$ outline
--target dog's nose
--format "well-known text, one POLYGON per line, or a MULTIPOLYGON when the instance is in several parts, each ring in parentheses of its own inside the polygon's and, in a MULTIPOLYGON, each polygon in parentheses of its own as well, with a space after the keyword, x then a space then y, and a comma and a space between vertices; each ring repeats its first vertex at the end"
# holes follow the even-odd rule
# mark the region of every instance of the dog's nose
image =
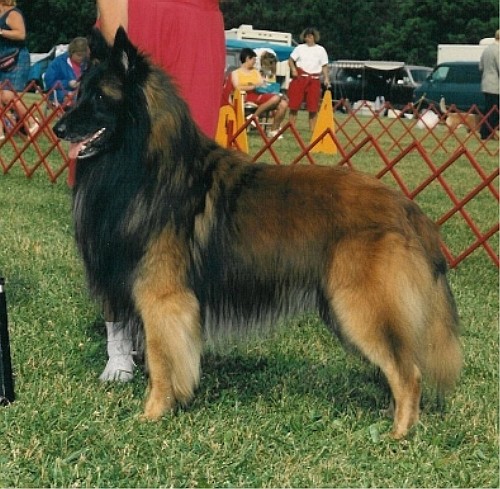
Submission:
POLYGON ((63 140, 65 136, 67 131, 66 129, 66 125, 63 121, 59 121, 53 126, 53 130, 57 137, 63 140))

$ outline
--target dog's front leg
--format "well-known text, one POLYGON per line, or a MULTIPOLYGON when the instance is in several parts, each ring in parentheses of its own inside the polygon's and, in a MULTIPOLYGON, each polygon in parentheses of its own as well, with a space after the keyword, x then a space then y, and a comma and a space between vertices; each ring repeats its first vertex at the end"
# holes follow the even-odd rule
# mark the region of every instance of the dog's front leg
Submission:
POLYGON ((180 290, 161 295, 146 289, 138 295, 138 303, 144 324, 146 339, 146 355, 149 371, 149 391, 145 406, 143 417, 148 420, 156 420, 160 418, 168 411, 173 409, 177 403, 186 404, 192 398, 200 377, 200 362, 202 346, 200 328, 200 320, 199 305, 195 296, 188 290, 180 290))

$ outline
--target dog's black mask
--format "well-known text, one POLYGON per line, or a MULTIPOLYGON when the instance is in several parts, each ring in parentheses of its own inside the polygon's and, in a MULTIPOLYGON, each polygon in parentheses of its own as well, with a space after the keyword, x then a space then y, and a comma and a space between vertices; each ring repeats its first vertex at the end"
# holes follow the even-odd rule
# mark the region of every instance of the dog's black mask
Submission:
POLYGON ((143 77, 150 71, 144 58, 130 42, 123 28, 119 28, 116 34, 113 47, 107 45, 100 31, 94 29, 89 39, 91 53, 89 67, 82 77, 81 85, 75 106, 62 117, 54 126, 54 132, 59 138, 71 142, 69 156, 80 160, 93 157, 122 143, 123 125, 130 122, 130 114, 125 113, 131 105, 124 102, 135 95, 126 92, 130 86, 137 86, 138 73, 143 77))

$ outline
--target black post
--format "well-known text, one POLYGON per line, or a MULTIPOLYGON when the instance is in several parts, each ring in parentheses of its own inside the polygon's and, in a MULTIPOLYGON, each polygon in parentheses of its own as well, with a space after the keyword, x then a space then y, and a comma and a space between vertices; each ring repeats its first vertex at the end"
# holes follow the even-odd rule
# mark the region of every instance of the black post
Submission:
POLYGON ((8 328, 7 309, 5 289, 5 279, 0 277, 0 405, 6 405, 14 401, 15 398, 10 351, 10 346, 8 328))

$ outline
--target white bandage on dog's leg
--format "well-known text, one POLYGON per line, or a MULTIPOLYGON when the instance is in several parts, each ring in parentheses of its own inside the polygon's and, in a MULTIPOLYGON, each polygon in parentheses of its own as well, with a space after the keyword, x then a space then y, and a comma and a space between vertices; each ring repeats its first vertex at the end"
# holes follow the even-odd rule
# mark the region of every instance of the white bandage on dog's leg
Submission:
POLYGON ((127 382, 133 379, 133 372, 135 364, 133 360, 133 344, 130 323, 114 322, 106 322, 107 342, 107 351, 109 359, 103 372, 99 378, 102 382, 113 381, 127 382))

